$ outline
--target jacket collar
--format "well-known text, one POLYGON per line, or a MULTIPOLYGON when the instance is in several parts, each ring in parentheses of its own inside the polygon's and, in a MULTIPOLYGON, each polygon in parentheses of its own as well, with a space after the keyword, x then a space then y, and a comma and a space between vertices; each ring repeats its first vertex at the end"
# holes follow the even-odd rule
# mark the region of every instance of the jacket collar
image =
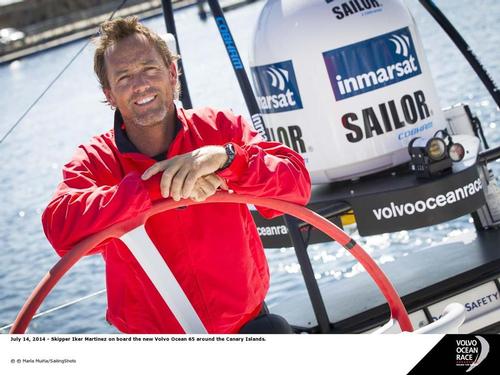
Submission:
MULTIPOLYGON (((114 115, 114 132, 115 142, 118 149, 120 153, 124 154, 129 153, 135 153, 142 154, 132 142, 131 142, 126 133, 125 127, 122 115, 117 108, 114 115)), ((179 118, 179 114, 176 107, 176 112, 177 114, 175 124, 174 133, 173 140, 182 128, 182 124, 179 118)), ((152 158, 158 161, 164 160, 166 157, 166 152, 154 156, 152 158)))

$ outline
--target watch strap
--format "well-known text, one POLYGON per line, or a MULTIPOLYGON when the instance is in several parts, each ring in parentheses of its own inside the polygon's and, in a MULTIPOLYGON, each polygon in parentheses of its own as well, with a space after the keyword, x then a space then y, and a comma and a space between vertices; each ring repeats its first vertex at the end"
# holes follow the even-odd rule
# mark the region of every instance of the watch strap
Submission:
POLYGON ((227 160, 226 161, 219 170, 222 170, 230 166, 233 161, 235 157, 236 153, 234 146, 232 143, 228 143, 224 145, 224 148, 227 156, 227 160))

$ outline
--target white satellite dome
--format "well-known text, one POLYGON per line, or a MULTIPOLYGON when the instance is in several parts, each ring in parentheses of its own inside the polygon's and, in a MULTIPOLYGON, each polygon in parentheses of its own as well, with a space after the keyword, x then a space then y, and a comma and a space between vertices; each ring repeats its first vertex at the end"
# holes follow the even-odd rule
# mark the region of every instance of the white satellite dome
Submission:
POLYGON ((272 138, 292 147, 304 156, 314 184, 355 178, 399 165, 409 160, 407 145, 413 137, 431 137, 437 130, 445 128, 445 121, 413 19, 404 4, 398 0, 352 0, 348 1, 302 0, 268 0, 261 13, 256 27, 250 60, 253 82, 259 106, 272 138))

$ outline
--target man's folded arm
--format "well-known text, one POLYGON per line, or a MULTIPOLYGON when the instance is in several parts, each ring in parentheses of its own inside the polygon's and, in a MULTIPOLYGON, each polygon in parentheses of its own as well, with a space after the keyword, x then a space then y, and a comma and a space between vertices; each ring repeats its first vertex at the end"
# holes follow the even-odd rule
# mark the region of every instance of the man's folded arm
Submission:
MULTIPOLYGON (((123 179, 116 184, 103 185, 96 182, 95 174, 91 170, 97 166, 90 167, 88 161, 81 157, 82 149, 79 149, 80 157, 74 159, 63 168, 63 180, 58 186, 54 196, 42 215, 42 222, 45 233, 49 241, 61 257, 78 242, 88 236, 98 232, 118 222, 125 220, 146 210, 151 207, 151 196, 148 190, 147 182, 142 181, 138 172, 133 172, 125 175, 123 179)), ((104 247, 99 245, 88 254, 99 252, 104 247)), ((102 174, 106 171, 106 167, 102 164, 102 174)))

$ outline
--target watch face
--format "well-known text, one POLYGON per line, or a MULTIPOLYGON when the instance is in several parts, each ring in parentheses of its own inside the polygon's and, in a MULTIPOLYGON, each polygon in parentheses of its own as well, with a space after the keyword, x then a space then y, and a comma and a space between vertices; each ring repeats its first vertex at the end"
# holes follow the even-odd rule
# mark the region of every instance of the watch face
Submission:
POLYGON ((233 144, 229 143, 224 146, 227 157, 227 161, 224 164, 221 169, 224 169, 230 166, 235 157, 235 150, 233 144))

